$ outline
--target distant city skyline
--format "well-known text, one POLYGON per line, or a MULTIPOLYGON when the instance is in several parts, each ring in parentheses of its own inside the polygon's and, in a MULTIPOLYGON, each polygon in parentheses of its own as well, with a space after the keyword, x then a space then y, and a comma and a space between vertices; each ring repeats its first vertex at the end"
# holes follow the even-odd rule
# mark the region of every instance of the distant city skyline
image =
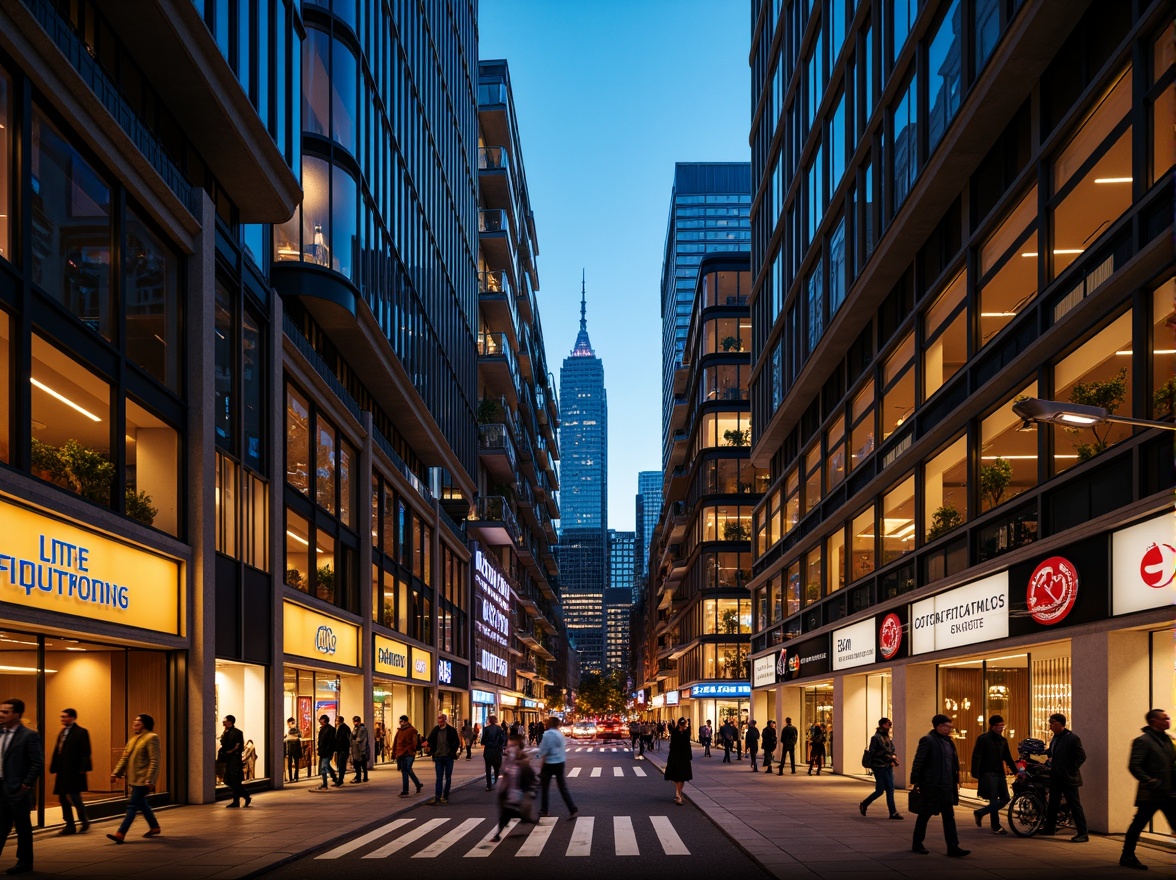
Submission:
POLYGON ((537 294, 549 365, 561 363, 568 351, 568 328, 576 327, 581 271, 586 270, 595 349, 609 365, 611 422, 609 528, 634 531, 637 473, 661 466, 661 327, 659 299, 668 205, 677 162, 750 162, 750 71, 748 61, 749 5, 691 0, 647 0, 634 4, 611 0, 579 5, 533 0, 482 0, 479 5, 480 57, 508 59, 527 162, 527 181, 537 228, 542 287, 537 294), (569 46, 577 50, 577 62, 569 63, 569 46), (703 48, 708 63, 696 63, 703 48))

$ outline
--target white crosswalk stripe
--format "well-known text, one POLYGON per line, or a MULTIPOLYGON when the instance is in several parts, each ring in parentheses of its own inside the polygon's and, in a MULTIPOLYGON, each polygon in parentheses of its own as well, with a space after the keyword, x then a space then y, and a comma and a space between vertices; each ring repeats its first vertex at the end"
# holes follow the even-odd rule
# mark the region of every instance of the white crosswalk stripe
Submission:
POLYGON ((646 772, 643 768, 639 767, 634 767, 633 769, 635 776, 641 777, 645 777, 647 776, 646 772))
POLYGON ((633 825, 631 818, 627 816, 614 816, 613 821, 615 845, 615 852, 617 856, 630 856, 640 855, 633 825))
POLYGON ((602 773, 602 769, 603 768, 599 767, 592 768, 590 776, 594 778, 600 777, 602 773))
POLYGON ((575 767, 570 770, 567 775, 568 778, 573 778, 578 777, 582 769, 581 767, 575 767))
POLYGON ((557 821, 557 817, 543 817, 539 819, 539 824, 531 831, 526 840, 517 852, 515 857, 537 857, 541 855, 542 851, 548 840, 557 821))
POLYGON ((396 820, 376 830, 361 836, 349 842, 327 852, 318 855, 314 858, 319 860, 339 858, 364 846, 394 831, 399 828, 411 823, 416 820, 409 818, 396 820))
POLYGON ((423 850, 414 854, 413 858, 434 858, 440 855, 454 845, 465 835, 481 824, 484 820, 480 818, 472 818, 465 821, 423 850))
POLYGON ((432 830, 448 822, 449 818, 441 818, 427 821, 421 825, 386 845, 366 855, 362 858, 369 859, 385 858, 428 834, 432 830))
POLYGON ((614 777, 620 777, 624 776, 624 768, 616 765, 613 769, 613 773, 614 777))
POLYGON ((689 851, 676 832, 667 816, 651 816, 650 820, 653 825, 663 849, 667 855, 690 855, 689 851))
POLYGON ((571 857, 590 856, 594 826, 594 817, 580 817, 575 820, 573 833, 566 852, 566 856, 571 857))
MULTIPOLYGON (((498 825, 495 821, 478 845, 465 854, 466 858, 488 857, 501 842, 492 839, 498 831, 498 825)), ((517 818, 512 818, 501 832, 501 838, 507 837, 521 821, 517 818)))

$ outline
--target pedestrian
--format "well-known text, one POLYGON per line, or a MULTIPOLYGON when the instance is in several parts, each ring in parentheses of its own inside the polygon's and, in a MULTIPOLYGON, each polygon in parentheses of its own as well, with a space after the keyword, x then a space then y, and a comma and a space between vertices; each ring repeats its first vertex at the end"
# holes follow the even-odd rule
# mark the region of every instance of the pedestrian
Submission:
POLYGON ((641 727, 641 758, 646 751, 652 751, 653 733, 654 729, 652 723, 647 720, 642 722, 641 727))
POLYGON ((1005 721, 1001 715, 993 715, 988 719, 989 730, 978 737, 972 752, 971 775, 978 780, 978 796, 989 801, 989 806, 973 811, 977 827, 982 827, 984 814, 991 816, 991 829, 994 834, 1007 834, 1006 830, 1001 826, 1000 811, 1010 800, 1006 778, 1006 767, 1010 774, 1017 774, 1017 768, 1011 753, 1008 742, 1004 735, 1005 721))
POLYGON ((486 791, 492 790, 501 774, 501 770, 504 753, 508 740, 505 732, 498 722, 497 715, 490 715, 487 720, 487 724, 481 731, 481 741, 485 766, 486 791))
POLYGON ((954 805, 958 803, 959 775, 958 755, 951 737, 953 723, 947 715, 937 714, 932 718, 932 730, 920 739, 910 773, 911 788, 922 798, 914 829, 912 851, 918 854, 929 854, 923 845, 930 817, 937 813, 942 815, 944 834, 948 848, 947 855, 953 857, 964 857, 971 851, 960 848, 954 817, 954 805))
POLYGON ((81 793, 87 789, 87 772, 93 770, 90 738, 87 730, 76 723, 78 714, 74 708, 65 708, 60 714, 61 728, 50 763, 50 773, 55 774, 53 793, 58 796, 64 822, 64 826, 58 833, 63 836, 77 833, 74 816, 75 807, 81 832, 88 831, 89 825, 81 793))
POLYGON ((454 762, 461 749, 460 737, 456 729, 448 723, 448 716, 440 713, 437 717, 437 723, 426 738, 426 745, 435 767, 435 795, 425 803, 432 805, 447 805, 451 785, 454 762))
POLYGON ((795 749, 798 739, 798 729, 793 725, 791 717, 786 717, 784 726, 780 732, 781 753, 779 763, 778 775, 783 775, 785 755, 789 758, 792 774, 796 773, 795 762, 795 749))
POLYGON ((242 761, 244 772, 244 780, 251 780, 255 778, 257 755, 256 748, 253 739, 247 739, 244 748, 242 755, 242 761))
POLYGON ((350 747, 350 756, 354 772, 353 783, 369 782, 368 772, 371 754, 370 733, 362 721, 361 716, 353 716, 354 727, 352 733, 350 747))
POLYGON ((460 732, 461 741, 466 753, 466 761, 471 760, 472 754, 472 748, 475 742, 475 735, 470 722, 467 718, 463 723, 460 732))
POLYGON ((673 782, 675 786, 675 804, 683 805, 683 786, 692 779, 692 751, 687 720, 680 716, 675 727, 671 728, 669 735, 669 748, 664 773, 665 780, 673 782))
POLYGON ((1079 790, 1082 784, 1080 769, 1086 758, 1080 738, 1066 727, 1066 715, 1055 713, 1049 717, 1049 726, 1053 734, 1047 753, 1049 758, 1049 799, 1043 828, 1037 833, 1051 836, 1057 832, 1057 815, 1062 797, 1066 799, 1077 832, 1070 841, 1081 844, 1089 841, 1085 814, 1080 801, 1079 790))
POLYGON ((32 873, 34 868, 33 838, 31 812, 35 806, 35 786, 44 768, 44 752, 39 735, 21 721, 26 707, 22 700, 14 698, 0 704, 0 796, 0 853, 10 833, 15 828, 17 840, 15 864, 4 873, 11 874, 32 873))
POLYGON ((341 776, 337 776, 331 762, 335 749, 336 731, 330 726, 330 719, 328 715, 324 714, 319 717, 320 726, 316 746, 316 750, 319 762, 319 774, 322 780, 321 785, 315 790, 324 790, 328 788, 327 781, 329 776, 332 783, 337 786, 342 784, 341 776))
POLYGON ((884 717, 879 719, 876 731, 869 742, 868 751, 871 771, 875 780, 875 791, 859 804, 860 814, 865 817, 869 805, 885 793, 889 818, 898 820, 905 818, 897 811, 894 794, 894 768, 899 764, 892 737, 892 721, 888 718, 884 717))
POLYGON ((415 758, 420 746, 420 736, 417 730, 411 724, 407 715, 400 715, 398 722, 398 728, 394 736, 392 744, 392 758, 397 762, 397 769, 402 773, 402 790, 398 797, 404 798, 409 797, 409 784, 410 780, 415 784, 418 795, 423 787, 412 768, 415 758))
POLYGON ((351 750, 352 732, 342 715, 337 715, 335 720, 336 724, 334 748, 334 754, 335 764, 338 776, 335 786, 340 787, 344 784, 347 771, 347 766, 351 750))
POLYGON ((245 807, 250 807, 251 797, 245 790, 243 786, 244 771, 243 758, 245 744, 242 732, 235 727, 235 717, 229 713, 222 721, 224 729, 220 738, 220 746, 216 760, 224 765, 224 781, 232 794, 232 801, 225 808, 240 808, 240 800, 244 797, 245 807))
POLYGON ((734 743, 737 753, 737 761, 743 761, 743 749, 744 735, 746 724, 740 720, 737 724, 733 717, 731 721, 734 732, 734 743))
POLYGON ((111 783, 124 776, 131 791, 126 814, 117 831, 106 836, 117 844, 122 844, 138 812, 142 813, 148 825, 148 831, 142 836, 148 838, 160 835, 161 828, 147 800, 148 794, 155 791, 161 760, 161 745, 159 736, 153 732, 154 721, 151 715, 139 714, 132 722, 132 735, 111 775, 111 783))
POLYGON ((699 730, 699 742, 703 745, 704 749, 703 757, 711 757, 710 749, 713 737, 713 729, 711 720, 707 719, 705 723, 699 730))
POLYGON ((814 766, 819 777, 824 764, 826 753, 826 736, 823 724, 815 722, 810 729, 809 740, 809 766, 808 775, 812 775, 814 766))
POLYGON ((640 737, 640 724, 635 718, 629 722, 628 726, 631 743, 631 751, 637 752, 638 745, 638 741, 640 737))
POLYGON ((760 744, 760 732, 758 728, 758 722, 754 719, 750 720, 746 731, 744 735, 744 740, 751 764, 751 772, 758 772, 757 760, 760 744))
POLYGON ((284 750, 286 759, 287 781, 299 781, 300 762, 303 756, 301 733, 297 727, 295 719, 292 717, 287 720, 288 728, 284 743, 284 750))
POLYGON ((667 723, 663 720, 658 722, 657 729, 656 750, 660 751, 661 745, 661 741, 667 737, 667 723))
POLYGON ((1176 762, 1176 746, 1167 731, 1170 727, 1170 717, 1164 710, 1152 708, 1145 716, 1146 723, 1141 735, 1133 740, 1128 767, 1131 774, 1138 782, 1135 804, 1137 811, 1126 833, 1119 866, 1141 869, 1148 869, 1134 854, 1140 835, 1157 811, 1162 811, 1170 829, 1176 828, 1176 781, 1173 773, 1176 762))
POLYGON ((372 732, 372 741, 374 756, 373 764, 383 762, 386 745, 386 733, 382 722, 378 721, 374 725, 372 732))
POLYGON ((761 742, 764 759, 765 773, 771 774, 771 764, 774 751, 778 744, 778 733, 775 724, 775 719, 770 719, 767 724, 761 735, 761 742))
POLYGON ((505 758, 497 794, 499 810, 498 827, 492 840, 496 842, 501 840, 501 833, 513 817, 526 822, 535 822, 535 799, 536 775, 527 756, 523 736, 520 734, 510 738, 505 751, 505 758))
POLYGON ((547 719, 545 732, 541 740, 539 755, 541 763, 540 775, 541 793, 541 803, 540 816, 548 816, 549 790, 551 779, 555 777, 560 794, 569 810, 569 818, 575 818, 578 812, 568 790, 565 776, 566 760, 566 741, 559 729, 559 719, 553 716, 547 719))
POLYGON ((719 732, 724 751, 723 763, 731 763, 731 751, 734 745, 734 740, 737 733, 729 717, 720 728, 719 732))

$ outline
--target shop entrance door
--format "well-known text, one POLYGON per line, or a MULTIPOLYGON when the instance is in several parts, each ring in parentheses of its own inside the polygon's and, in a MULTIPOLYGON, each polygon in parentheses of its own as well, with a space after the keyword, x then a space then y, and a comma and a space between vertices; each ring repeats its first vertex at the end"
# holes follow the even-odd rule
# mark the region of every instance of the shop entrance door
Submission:
POLYGON ((803 730, 806 746, 811 743, 815 728, 819 726, 824 735, 824 766, 830 766, 834 758, 833 747, 833 728, 834 720, 833 687, 832 682, 824 682, 804 688, 804 716, 805 726, 803 730))

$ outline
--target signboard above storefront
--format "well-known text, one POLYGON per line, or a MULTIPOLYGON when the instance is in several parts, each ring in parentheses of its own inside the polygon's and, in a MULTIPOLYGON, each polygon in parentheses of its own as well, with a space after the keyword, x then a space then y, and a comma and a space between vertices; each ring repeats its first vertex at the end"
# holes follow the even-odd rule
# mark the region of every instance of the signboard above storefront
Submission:
POLYGON ((425 649, 414 646, 411 649, 411 678, 418 681, 432 682, 433 658, 432 652, 425 649))
POLYGON ((374 635, 374 657, 373 672, 378 675, 388 675, 400 678, 410 678, 409 657, 409 647, 403 643, 378 635, 374 635))
POLYGON ((875 663, 877 644, 875 619, 871 617, 851 625, 834 631, 832 635, 832 643, 833 649, 832 666, 834 670, 846 669, 875 663))
POLYGON ((1112 533, 1112 613, 1118 615, 1164 607, 1171 608, 1176 601, 1176 523, 1170 512, 1112 533))
POLYGON ((283 604, 283 651, 288 655, 351 667, 359 667, 360 629, 358 625, 315 611, 287 599, 283 604))
POLYGON ((911 604, 911 654, 922 654, 1007 637, 1009 633, 1009 573, 1005 571, 911 604))
POLYGON ((783 681, 791 681, 795 679, 828 674, 831 670, 829 643, 829 636, 825 635, 799 641, 795 640, 787 642, 779 651, 777 657, 777 679, 783 681), (780 669, 785 670, 781 678, 780 669))
POLYGON ((472 702, 477 704, 492 705, 496 704, 496 697, 494 693, 478 689, 473 689, 471 695, 472 702))
POLYGON ((667 691, 665 695, 665 706, 670 707, 679 705, 680 695, 678 690, 667 691))
POLYGON ((714 682, 696 684, 689 688, 689 698, 694 699, 734 697, 749 697, 751 692, 751 685, 747 682, 714 682))
POLYGON ((174 635, 183 635, 179 562, 4 500, 0 500, 0 603, 65 614, 174 635))
POLYGON ((768 655, 757 657, 752 662, 752 688, 775 684, 776 680, 775 672, 777 656, 774 652, 768 655))
POLYGON ((1012 636, 1034 634, 1107 619, 1110 613, 1108 591, 1108 556, 1109 534, 1104 533, 1091 536, 1081 542, 1053 549, 1009 568, 1011 598, 1009 631, 1012 636))

